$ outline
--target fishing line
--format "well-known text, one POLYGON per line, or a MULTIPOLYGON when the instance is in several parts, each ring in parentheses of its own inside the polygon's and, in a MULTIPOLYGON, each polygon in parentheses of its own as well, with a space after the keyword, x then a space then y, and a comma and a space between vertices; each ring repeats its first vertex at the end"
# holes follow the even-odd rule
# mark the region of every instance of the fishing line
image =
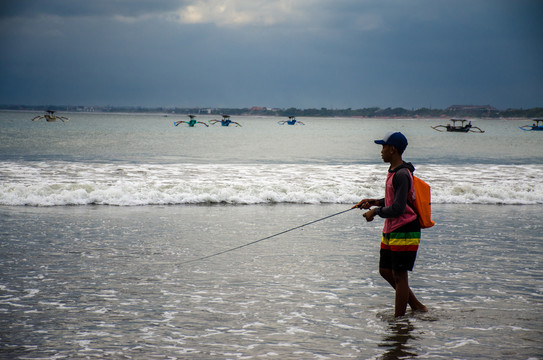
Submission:
POLYGON ((312 224, 316 223, 335 216, 345 213, 354 209, 354 207, 319 219, 300 225, 281 232, 259 239, 242 245, 225 250, 205 256, 180 263, 182 265, 189 263, 203 260, 220 255, 226 253, 234 251, 257 243, 286 233, 306 226, 312 224))

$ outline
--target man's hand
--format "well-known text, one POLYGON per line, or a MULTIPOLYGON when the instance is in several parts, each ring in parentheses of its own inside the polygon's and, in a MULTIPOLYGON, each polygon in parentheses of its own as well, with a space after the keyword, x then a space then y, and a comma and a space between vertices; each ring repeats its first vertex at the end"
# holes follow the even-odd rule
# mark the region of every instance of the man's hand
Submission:
POLYGON ((366 218, 367 222, 369 222, 373 221, 375 216, 375 212, 374 209, 372 209, 367 212, 363 214, 364 218, 366 218))
POLYGON ((376 206, 377 204, 377 200, 373 199, 363 199, 358 203, 351 208, 368 209, 372 206, 376 206))

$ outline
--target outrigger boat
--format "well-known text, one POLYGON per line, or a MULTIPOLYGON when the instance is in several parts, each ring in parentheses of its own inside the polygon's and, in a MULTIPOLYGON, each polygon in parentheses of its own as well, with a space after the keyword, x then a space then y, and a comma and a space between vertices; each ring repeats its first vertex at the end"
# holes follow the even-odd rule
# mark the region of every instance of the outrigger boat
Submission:
POLYGON ((431 126, 434 130, 442 132, 442 130, 438 128, 444 128, 448 132, 465 132, 465 133, 469 132, 484 133, 484 131, 478 127, 472 126, 471 121, 466 124, 467 120, 463 119, 451 119, 452 124, 443 125, 431 126))
POLYGON ((228 126, 233 123, 234 124, 241 127, 241 124, 238 123, 234 121, 230 120, 230 116, 228 115, 222 115, 223 119, 222 120, 218 120, 214 119, 215 120, 210 120, 210 123, 215 124, 219 122, 221 123, 221 126, 228 126))
POLYGON ((64 122, 69 120, 69 118, 61 116, 55 115, 55 112, 57 111, 52 110, 48 110, 47 109, 46 114, 34 117, 32 120, 33 121, 38 121, 36 120, 44 119, 48 122, 54 122, 58 119, 62 120, 64 122))
POLYGON ((536 123, 529 125, 519 126, 520 129, 527 131, 543 131, 543 118, 537 118, 532 120, 536 123))
POLYGON ((204 122, 198 121, 195 119, 195 115, 188 114, 190 115, 188 115, 190 119, 189 121, 178 121, 174 122, 174 125, 177 126, 182 123, 186 123, 189 127, 194 127, 196 123, 197 124, 202 124, 208 127, 208 126, 209 125, 204 122))
POLYGON ((303 122, 299 121, 296 120, 295 116, 289 116, 289 120, 286 120, 278 121, 278 124, 282 125, 286 124, 285 123, 289 125, 293 125, 297 124, 306 125, 303 122))

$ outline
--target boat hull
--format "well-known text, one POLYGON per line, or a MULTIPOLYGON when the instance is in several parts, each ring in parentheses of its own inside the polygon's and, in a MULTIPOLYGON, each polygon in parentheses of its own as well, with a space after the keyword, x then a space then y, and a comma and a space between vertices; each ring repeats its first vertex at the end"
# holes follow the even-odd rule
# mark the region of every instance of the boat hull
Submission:
POLYGON ((463 132, 465 133, 470 131, 470 127, 466 127, 462 128, 447 128, 447 131, 450 132, 463 132))

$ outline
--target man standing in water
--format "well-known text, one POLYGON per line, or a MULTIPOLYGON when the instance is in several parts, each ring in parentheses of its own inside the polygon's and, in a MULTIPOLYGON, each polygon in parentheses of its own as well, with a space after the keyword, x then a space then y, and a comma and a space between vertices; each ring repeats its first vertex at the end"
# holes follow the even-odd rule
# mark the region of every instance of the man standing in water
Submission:
POLYGON ((411 206, 414 198, 414 189, 412 175, 414 168, 412 164, 403 161, 402 155, 408 144, 406 137, 401 132, 388 132, 382 140, 375 140, 376 144, 382 145, 381 158, 390 164, 386 180, 385 195, 384 199, 363 199, 354 207, 370 210, 363 214, 367 221, 372 221, 377 215, 385 219, 380 252, 379 271, 381 275, 395 290, 395 317, 404 316, 406 312, 407 304, 415 311, 427 311, 427 307, 419 301, 409 287, 408 278, 408 271, 412 271, 414 264, 420 240, 420 225, 416 214, 411 206))

